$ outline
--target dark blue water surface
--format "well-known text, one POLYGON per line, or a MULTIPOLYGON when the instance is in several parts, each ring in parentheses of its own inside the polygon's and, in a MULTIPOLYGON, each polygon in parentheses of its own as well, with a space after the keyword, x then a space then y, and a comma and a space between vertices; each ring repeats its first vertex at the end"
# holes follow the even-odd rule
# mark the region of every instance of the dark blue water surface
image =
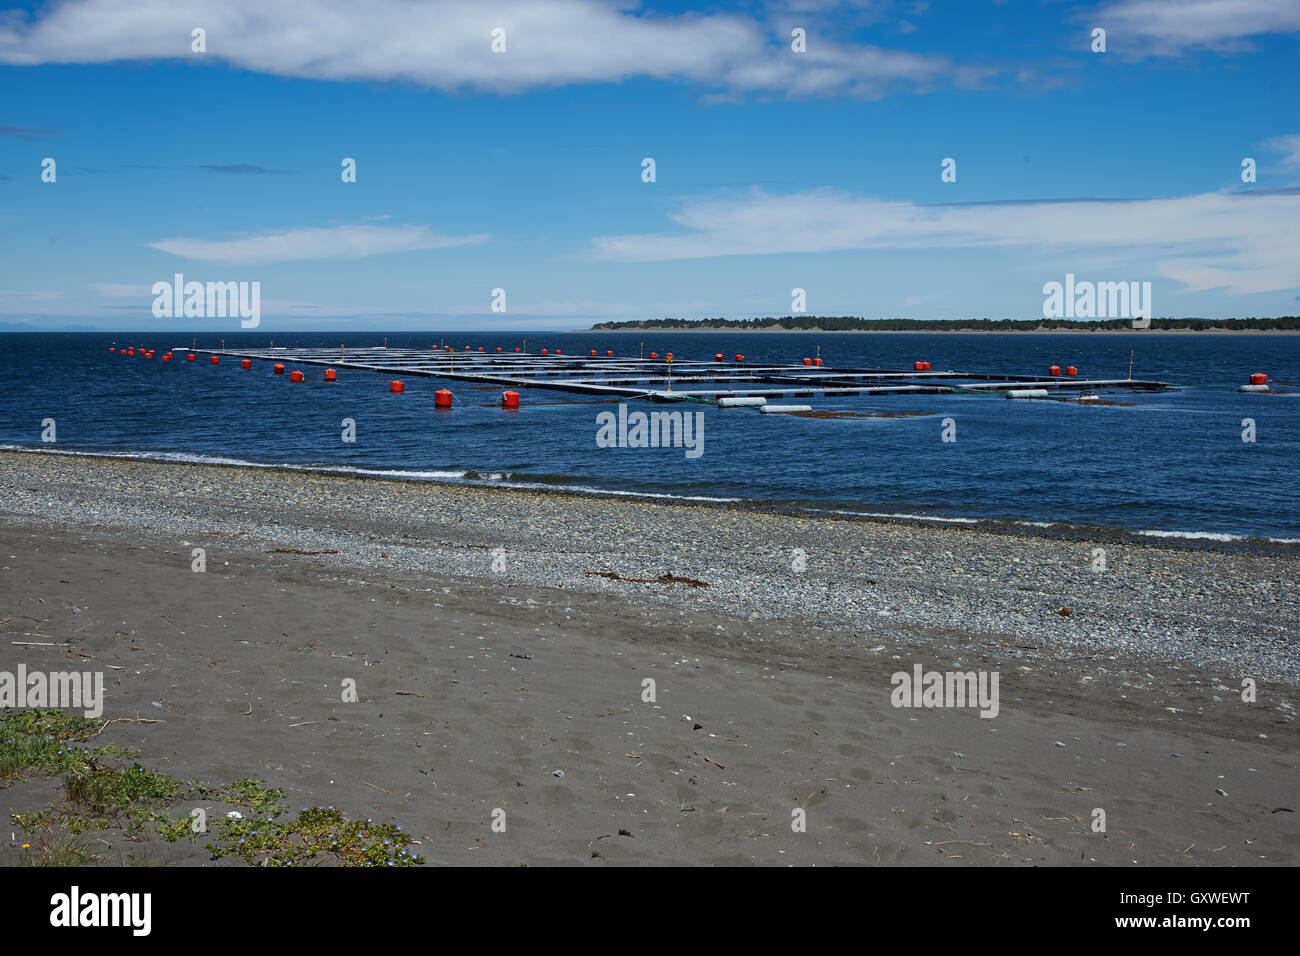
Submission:
MULTIPOLYGON (((745 499, 873 513, 1068 523, 1128 529, 1300 538, 1300 396, 1241 394, 1234 390, 1256 370, 1279 382, 1300 382, 1300 337, 1256 335, 1050 334, 530 333, 527 351, 558 347, 571 355, 612 348, 618 355, 673 351, 678 361, 744 353, 747 362, 794 363, 819 351, 827 365, 909 369, 914 360, 927 360, 937 369, 1042 375, 1049 365, 1075 365, 1086 378, 1126 378, 1133 349, 1135 378, 1183 384, 1178 392, 1102 396, 1136 403, 1131 407, 1094 407, 969 395, 822 397, 798 400, 820 409, 928 413, 927 417, 821 420, 691 405, 705 414, 704 454, 689 460, 681 448, 598 448, 596 414, 615 405, 561 404, 584 396, 528 389, 517 414, 497 407, 498 391, 408 375, 403 395, 389 393, 390 376, 340 369, 337 383, 324 383, 320 366, 301 365, 307 381, 293 384, 261 361, 245 372, 236 360, 185 362, 183 352, 169 363, 109 353, 112 343, 167 349, 190 345, 191 334, 0 334, 0 445, 408 472, 422 478, 562 485, 643 494, 745 499), (434 410, 434 390, 452 388, 458 403, 450 413, 434 410), (42 419, 57 422, 57 445, 41 444, 42 419), (355 419, 357 442, 341 442, 341 419, 355 419), (941 442, 942 419, 955 419, 957 442, 941 442), (1257 441, 1241 440, 1246 417, 1255 421, 1257 441)), ((302 346, 355 348, 383 344, 382 334, 227 333, 229 349, 302 346)), ((519 333, 388 334, 389 347, 426 348, 441 342, 513 350, 524 337, 519 333)), ((198 336, 198 347, 220 348, 220 337, 198 336)))

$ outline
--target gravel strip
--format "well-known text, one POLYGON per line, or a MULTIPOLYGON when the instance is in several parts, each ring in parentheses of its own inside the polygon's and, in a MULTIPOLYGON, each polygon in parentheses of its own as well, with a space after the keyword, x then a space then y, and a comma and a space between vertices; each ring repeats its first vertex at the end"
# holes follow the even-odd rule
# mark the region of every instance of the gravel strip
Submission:
POLYGON ((958 526, 934 527, 777 514, 731 507, 691 506, 533 491, 383 480, 273 469, 169 463, 3 451, 0 463, 6 521, 84 531, 133 532, 176 545, 205 547, 211 567, 223 548, 268 552, 278 548, 338 554, 266 554, 269 565, 308 561, 346 567, 582 591, 792 623, 790 627, 865 642, 884 636, 909 643, 987 644, 1006 656, 1165 662, 1224 669, 1223 679, 1236 687, 1243 676, 1300 685, 1295 556, 1234 554, 1151 545, 1020 536, 958 526), (708 583, 640 583, 601 576, 600 571, 642 580, 671 575, 708 583), (1105 570, 1096 569, 1097 548, 1104 548, 1105 570))

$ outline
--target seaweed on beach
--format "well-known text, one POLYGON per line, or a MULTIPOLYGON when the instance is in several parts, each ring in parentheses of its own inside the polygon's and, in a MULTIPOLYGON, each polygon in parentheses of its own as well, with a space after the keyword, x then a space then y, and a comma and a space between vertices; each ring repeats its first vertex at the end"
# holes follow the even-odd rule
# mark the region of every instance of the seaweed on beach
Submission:
POLYGON ((602 571, 587 571, 583 573, 588 576, 601 576, 612 580, 636 583, 682 584, 692 587, 710 587, 709 583, 687 577, 670 574, 663 574, 656 578, 638 578, 624 577, 616 572, 602 571))
MULTIPOLYGON (((621 398, 609 399, 573 400, 565 401, 541 402, 534 402, 532 401, 525 403, 531 407, 569 405, 583 405, 616 404, 626 401, 626 398, 620 397, 621 398)), ((498 407, 500 402, 491 402, 489 403, 483 403, 481 407, 498 407)))
POLYGON ((1081 396, 1068 397, 1058 396, 1049 396, 1037 400, 1044 401, 1051 401, 1076 404, 1087 406, 1133 407, 1136 403, 1096 398, 1086 399, 1081 396))
POLYGON ((782 413, 795 417, 799 417, 819 419, 865 419, 931 417, 934 413, 928 412, 861 412, 834 410, 811 410, 807 411, 797 411, 782 413))

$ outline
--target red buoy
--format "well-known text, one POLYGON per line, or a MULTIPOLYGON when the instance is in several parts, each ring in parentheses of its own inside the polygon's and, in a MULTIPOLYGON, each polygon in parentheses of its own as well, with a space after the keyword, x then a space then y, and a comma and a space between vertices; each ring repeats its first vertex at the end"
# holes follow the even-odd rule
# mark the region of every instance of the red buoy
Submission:
POLYGON ((290 373, 290 382, 301 382, 304 380, 304 376, 302 372, 298 370, 295 370, 290 373))
POLYGON ((503 391, 501 398, 502 407, 509 408, 518 408, 520 403, 519 393, 516 391, 503 391))
POLYGON ((115 347, 110 347, 109 351, 111 352, 109 353, 114 353, 117 351, 115 347))
POLYGON ((169 361, 172 357, 171 353, 167 353, 161 357, 161 361, 169 361))
POLYGON ((819 367, 822 365, 822 360, 819 358, 815 358, 813 361, 813 365, 819 367))
POLYGON ((590 350, 590 356, 593 357, 597 357, 598 353, 597 350, 592 349, 594 350, 590 350))
POLYGON ((284 373, 286 367, 281 363, 276 363, 273 367, 273 374, 279 375, 284 373))
POLYGON ((672 352, 668 352, 667 354, 666 352, 666 360, 669 362, 673 361, 673 354, 672 352))
POLYGON ((251 369, 252 365, 251 360, 245 359, 241 361, 241 368, 246 370, 251 369))
POLYGON ((715 362, 724 362, 724 357, 723 353, 715 353, 715 362))
POLYGON ((650 354, 650 358, 653 359, 657 359, 658 357, 657 353, 655 352, 651 352, 650 354))
POLYGON ((501 354, 503 350, 502 347, 496 347, 496 352, 501 354))
POLYGON ((1065 374, 1068 376, 1077 376, 1078 372, 1077 367, 1071 366, 1065 368, 1065 374))
POLYGON ((548 355, 549 353, 550 352, 546 349, 542 349, 541 352, 542 355, 548 355))
POLYGON ((331 368, 327 368, 324 373, 324 380, 327 382, 332 382, 336 381, 337 373, 335 369, 331 368))
POLYGON ((135 348, 129 348, 127 352, 128 356, 132 356, 135 354, 134 349, 135 348))
POLYGON ((451 408, 453 399, 453 392, 443 389, 435 392, 435 407, 444 408, 451 408))
POLYGON ((405 386, 403 382, 399 381, 390 381, 390 392, 396 394, 404 392, 405 386))
POLYGON ((558 355, 562 354, 562 350, 558 349, 555 350, 555 354, 558 355))
POLYGON ((219 357, 213 354, 210 358, 210 364, 214 365, 219 364, 219 357))
POLYGON ((517 353, 521 351, 521 348, 519 347, 515 347, 513 351, 517 353))
POLYGON ((605 354, 606 354, 606 357, 613 357, 614 354, 612 350, 607 350, 605 354))
POLYGON ((1058 366, 1052 365, 1054 366, 1049 367, 1049 375, 1055 377, 1060 376, 1061 372, 1061 368, 1058 366))
POLYGON ((803 366, 812 366, 812 359, 808 357, 804 357, 802 360, 803 366))
POLYGON ((923 370, 925 363, 921 361, 914 361, 913 369, 918 371, 923 370))
POLYGON ((187 356, 187 361, 192 362, 196 361, 196 355, 190 352, 187 356))
POLYGON ((1263 373, 1254 373, 1250 375, 1250 384, 1255 385, 1262 385, 1267 383, 1267 375, 1263 373))
POLYGON ((480 346, 478 347, 478 351, 483 351, 485 350, 484 347, 480 346))
POLYGON ((744 359, 744 356, 738 353, 735 357, 735 363, 743 363, 744 359))

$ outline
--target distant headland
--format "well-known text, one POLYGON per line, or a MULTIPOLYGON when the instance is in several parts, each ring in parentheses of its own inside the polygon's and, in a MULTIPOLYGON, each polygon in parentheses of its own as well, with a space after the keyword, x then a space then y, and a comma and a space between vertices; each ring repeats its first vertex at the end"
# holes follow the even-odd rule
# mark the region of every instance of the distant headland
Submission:
MULTIPOLYGON (((589 331, 640 331, 876 332, 1134 332, 1132 321, 1128 319, 1083 320, 1051 319, 1012 320, 968 319, 925 320, 897 318, 874 319, 846 316, 813 316, 802 315, 732 320, 721 318, 687 319, 666 318, 649 320, 604 322, 593 325, 589 331)), ((1300 315, 1273 318, 1232 318, 1220 320, 1200 319, 1151 318, 1148 331, 1181 332, 1300 332, 1300 315)))

